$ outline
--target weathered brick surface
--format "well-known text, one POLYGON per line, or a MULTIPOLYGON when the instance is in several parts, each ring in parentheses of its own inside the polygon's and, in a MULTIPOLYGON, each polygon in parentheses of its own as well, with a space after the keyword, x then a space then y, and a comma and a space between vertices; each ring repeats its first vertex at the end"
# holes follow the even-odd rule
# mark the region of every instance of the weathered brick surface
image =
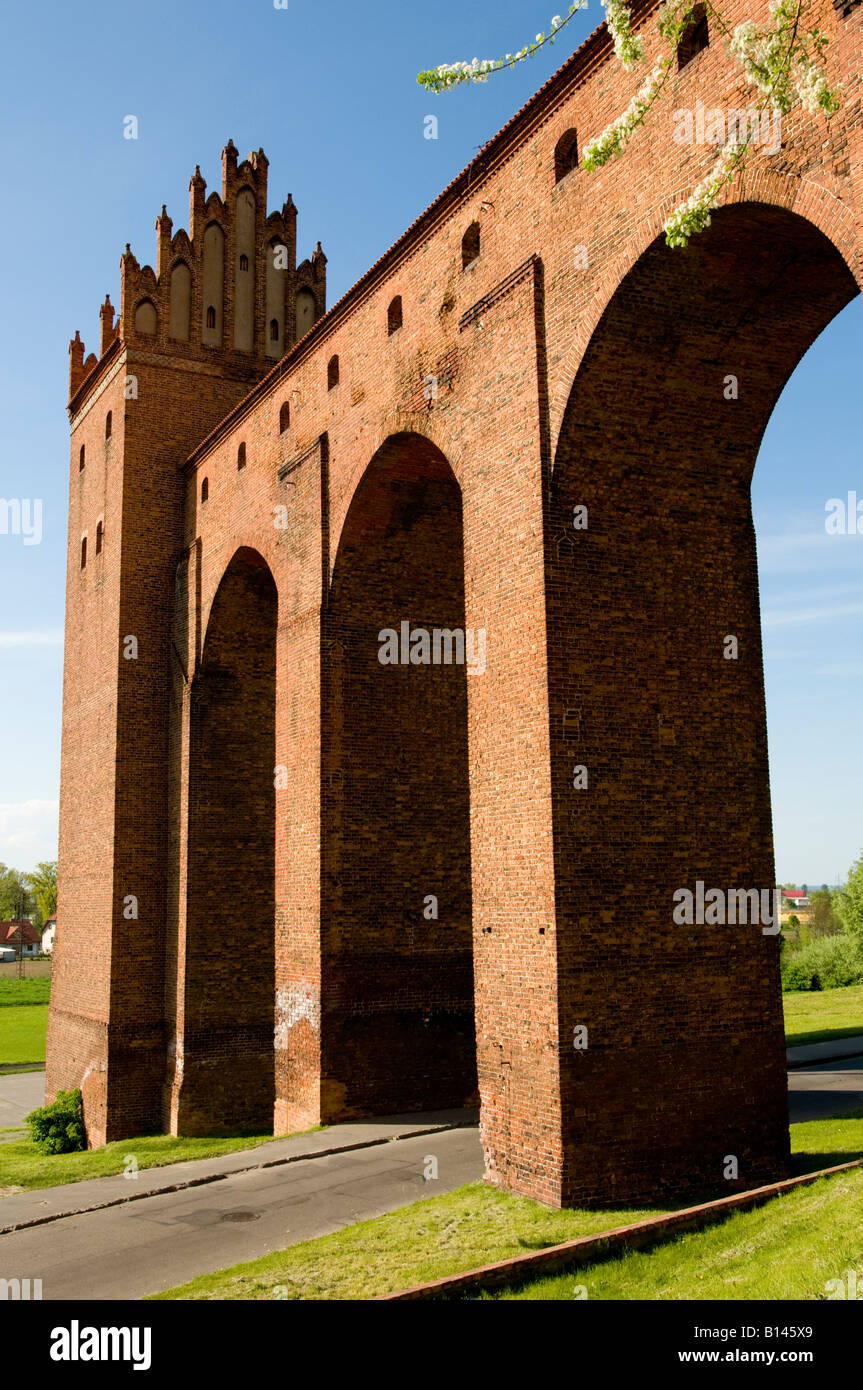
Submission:
MULTIPOLYGON (((582 147, 627 104, 640 75, 620 72, 603 30, 596 33, 374 268, 264 377, 266 312, 257 299, 254 352, 145 341, 133 329, 136 294, 165 294, 127 255, 119 332, 95 366, 72 348, 72 457, 58 945, 49 1052, 49 1088, 82 1081, 93 1139, 168 1124, 202 1130, 256 1122, 270 1102, 277 1131, 342 1115, 460 1103, 478 1082, 489 1179, 555 1203, 702 1196, 734 1153, 744 1186, 785 1175, 788 1139, 777 943, 754 926, 674 926, 671 895, 680 887, 769 887, 773 871, 757 579, 748 485, 766 420, 797 360, 859 285, 863 155, 859 96, 863 6, 842 13, 816 5, 844 106, 829 126, 796 110, 786 121, 779 155, 757 153, 708 231, 683 253, 664 248, 662 222, 712 166, 714 150, 672 142, 675 107, 746 107, 748 93, 717 39, 684 69, 625 157, 594 176, 579 168, 555 185, 554 146, 572 128, 582 147), (376 633, 400 623, 487 630, 487 670, 379 664, 376 633), (80 538, 104 515, 104 552, 80 573, 80 538), (480 256, 463 270, 462 237, 479 222, 480 256), (116 656, 126 633, 140 638, 136 663, 116 656), (401 295, 403 326, 388 334, 388 307, 401 295), (123 402, 126 374, 139 375, 139 399, 123 402), (572 529, 574 505, 588 506, 588 530, 572 529), (738 636, 739 660, 723 660, 725 635, 738 636), (140 898, 138 921, 122 918, 128 893, 140 898), (588 789, 573 788, 574 765, 588 767, 588 789), (578 1024, 589 1029, 586 1052, 571 1045, 578 1024), (427 894, 439 898, 437 921, 422 914, 427 894), (738 378, 738 400, 724 399, 727 375, 738 378)), ((285 299, 324 267, 321 257, 297 270, 285 299)), ((229 187, 266 174, 261 155, 229 187)), ((204 308, 194 280, 193 335, 204 308)))

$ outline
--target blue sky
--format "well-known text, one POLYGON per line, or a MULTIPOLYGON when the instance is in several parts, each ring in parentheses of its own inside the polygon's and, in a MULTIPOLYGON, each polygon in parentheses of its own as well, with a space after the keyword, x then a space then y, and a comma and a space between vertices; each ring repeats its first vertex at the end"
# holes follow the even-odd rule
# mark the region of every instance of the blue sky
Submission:
MULTIPOLYGON (((21 536, 0 536, 0 861, 25 869, 56 854, 68 452, 67 341, 78 327, 89 351, 98 348, 98 306, 107 291, 119 303, 119 256, 128 240, 141 262, 155 262, 154 220, 164 200, 177 228, 188 224, 188 180, 198 162, 210 189, 219 186, 221 149, 230 136, 243 154, 262 145, 270 160, 271 207, 291 191, 297 205, 300 258, 321 238, 327 254, 330 304, 349 287, 603 18, 596 0, 542 56, 489 82, 435 98, 416 86, 416 72, 435 63, 511 52, 549 24, 554 7, 529 0, 436 0, 435 5, 294 1, 277 11, 270 0, 157 0, 132 8, 90 0, 84 7, 50 1, 7 9, 4 18, 6 65, 0 99, 7 191, 0 241, 4 333, 0 342, 0 496, 43 499, 43 541, 26 547, 21 536), (139 140, 123 140, 123 118, 132 113, 139 119, 139 140), (423 139, 424 116, 439 116, 439 139, 423 139)), ((857 719, 863 675, 863 536, 827 537, 824 527, 825 501, 863 487, 860 442, 863 431, 863 326, 859 299, 834 321, 799 365, 770 422, 756 470, 753 498, 760 548, 777 876, 813 885, 842 876, 863 845, 863 747, 857 719)))

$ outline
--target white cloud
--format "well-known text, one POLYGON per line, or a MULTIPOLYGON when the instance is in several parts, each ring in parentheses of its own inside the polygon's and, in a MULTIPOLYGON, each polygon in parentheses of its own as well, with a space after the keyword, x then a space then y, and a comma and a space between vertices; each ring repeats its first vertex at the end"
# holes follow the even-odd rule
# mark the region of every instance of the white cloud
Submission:
POLYGON ((46 646, 61 645, 63 641, 63 633, 62 629, 46 631, 0 631, 0 647, 25 646, 46 646))
POLYGON ((850 677, 859 678, 863 677, 863 660, 853 661, 854 660, 827 665, 815 668, 814 674, 818 676, 843 677, 850 677))
POLYGON ((826 623, 839 618, 854 617, 863 614, 863 600, 852 603, 836 604, 829 607, 814 606, 791 608, 764 614, 762 620, 763 628, 768 629, 782 626, 826 623))
POLYGON ((795 529, 772 534, 759 534, 756 522, 756 533, 759 574, 827 572, 851 568, 863 570, 863 535, 831 535, 822 530, 813 529, 799 530, 795 529))
POLYGON ((11 867, 23 870, 30 870, 39 862, 57 859, 59 801, 33 800, 17 803, 0 803, 0 861, 11 867))

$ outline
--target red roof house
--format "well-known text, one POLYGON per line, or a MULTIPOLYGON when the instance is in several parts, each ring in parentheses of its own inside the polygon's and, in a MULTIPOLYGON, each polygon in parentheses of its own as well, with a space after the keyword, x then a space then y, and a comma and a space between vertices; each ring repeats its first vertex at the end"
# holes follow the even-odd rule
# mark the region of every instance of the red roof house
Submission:
POLYGON ((18 920, 0 921, 0 946, 14 949, 17 956, 29 957, 37 955, 41 948, 41 934, 29 920, 18 920))

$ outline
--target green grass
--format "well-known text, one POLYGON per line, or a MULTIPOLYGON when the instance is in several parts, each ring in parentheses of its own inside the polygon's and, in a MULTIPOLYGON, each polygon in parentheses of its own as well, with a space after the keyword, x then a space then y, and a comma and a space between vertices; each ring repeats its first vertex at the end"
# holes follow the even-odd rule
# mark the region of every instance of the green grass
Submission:
POLYGON ((284 1289, 288 1299, 362 1299, 495 1260, 524 1253, 647 1215, 657 1215, 657 1211, 595 1212, 550 1210, 530 1200, 506 1194, 477 1181, 445 1195, 422 1200, 383 1217, 356 1224, 334 1233, 195 1280, 154 1297, 160 1299, 262 1300, 283 1297, 277 1290, 284 1289))
MULTIPOLYGON (((661 1210, 610 1209, 603 1211, 558 1211, 475 1182, 441 1197, 430 1197, 389 1214, 196 1279, 153 1297, 167 1300, 363 1299, 409 1286, 660 1214, 661 1210)), ((853 1116, 792 1126, 793 1172, 801 1173, 863 1157, 863 1111, 853 1116)), ((828 1277, 840 1276, 844 1266, 838 1264, 828 1277)), ((570 1274, 568 1299, 575 1281, 570 1274)))
POLYGON ((519 1301, 573 1300, 577 1288, 592 1300, 810 1300, 828 1297, 827 1281, 842 1278, 848 1269, 863 1272, 863 1172, 859 1171, 827 1178, 776 1199, 755 1210, 731 1216, 720 1225, 680 1237, 648 1251, 634 1253, 512 1288, 467 1295, 467 1300, 519 1301))
POLYGON ((46 1040, 48 1017, 48 1004, 28 1004, 0 1009, 0 1064, 24 1062, 44 1062, 46 1053, 46 1040))
POLYGON ((795 1046, 863 1033, 863 985, 854 985, 829 990, 785 993, 783 999, 787 1047, 795 1046))
POLYGON ((0 979, 0 1007, 25 1005, 48 1004, 51 985, 50 977, 43 976, 23 979, 0 979))
POLYGON ((272 1135, 233 1137, 191 1138, 164 1136, 152 1136, 116 1141, 97 1149, 62 1155, 44 1155, 38 1151, 24 1130, 19 1140, 10 1140, 0 1145, 0 1194, 9 1195, 11 1190, 30 1190, 123 1173, 127 1156, 134 1155, 141 1170, 189 1160, 214 1157, 260 1146, 274 1140, 272 1135))

